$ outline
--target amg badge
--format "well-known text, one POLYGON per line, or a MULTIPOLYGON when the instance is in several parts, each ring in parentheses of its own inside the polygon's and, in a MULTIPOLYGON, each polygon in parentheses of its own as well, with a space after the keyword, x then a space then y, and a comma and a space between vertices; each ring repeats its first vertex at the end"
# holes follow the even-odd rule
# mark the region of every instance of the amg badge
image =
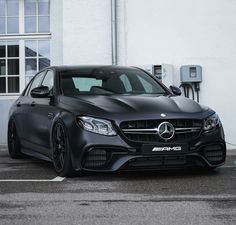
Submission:
POLYGON ((174 147, 154 147, 152 150, 152 152, 156 152, 171 151, 181 151, 182 149, 182 147, 181 146, 178 146, 174 147))

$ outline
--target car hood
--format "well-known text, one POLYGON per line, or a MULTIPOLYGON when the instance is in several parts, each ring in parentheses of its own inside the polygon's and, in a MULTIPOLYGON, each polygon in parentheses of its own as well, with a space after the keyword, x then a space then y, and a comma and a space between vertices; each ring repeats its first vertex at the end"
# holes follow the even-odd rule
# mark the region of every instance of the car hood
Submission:
POLYGON ((62 102, 70 107, 71 110, 78 114, 101 116, 105 118, 110 118, 114 115, 130 114, 135 117, 135 115, 140 114, 144 115, 151 114, 163 114, 176 115, 176 114, 185 116, 190 114, 193 115, 194 113, 201 114, 209 110, 209 108, 202 106, 196 102, 190 99, 180 96, 160 96, 124 95, 97 96, 93 96, 85 95, 87 96, 69 97, 64 97, 60 100, 62 102))

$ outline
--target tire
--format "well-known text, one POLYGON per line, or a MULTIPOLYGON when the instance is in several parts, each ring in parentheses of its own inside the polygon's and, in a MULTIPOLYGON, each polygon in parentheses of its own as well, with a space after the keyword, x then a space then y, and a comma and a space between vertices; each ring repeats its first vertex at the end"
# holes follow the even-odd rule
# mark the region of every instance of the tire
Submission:
POLYGON ((13 120, 10 120, 8 126, 8 151, 11 158, 16 159, 23 158, 24 156, 21 152, 21 146, 19 136, 18 137, 16 126, 13 120))
POLYGON ((55 170, 59 176, 68 177, 70 177, 74 175, 74 170, 72 166, 71 156, 68 142, 68 138, 67 136, 65 127, 62 121, 58 121, 55 125, 53 129, 52 140, 52 159, 55 170))

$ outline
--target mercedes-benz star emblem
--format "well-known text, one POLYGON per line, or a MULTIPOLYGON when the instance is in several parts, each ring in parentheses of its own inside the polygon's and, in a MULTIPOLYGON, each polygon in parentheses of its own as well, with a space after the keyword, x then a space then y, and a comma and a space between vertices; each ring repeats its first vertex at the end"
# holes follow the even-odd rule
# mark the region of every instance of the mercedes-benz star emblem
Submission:
POLYGON ((171 123, 167 122, 163 122, 159 124, 157 131, 157 133, 160 137, 161 138, 167 141, 167 140, 171 139, 174 135, 175 133, 175 129, 173 125, 171 123))

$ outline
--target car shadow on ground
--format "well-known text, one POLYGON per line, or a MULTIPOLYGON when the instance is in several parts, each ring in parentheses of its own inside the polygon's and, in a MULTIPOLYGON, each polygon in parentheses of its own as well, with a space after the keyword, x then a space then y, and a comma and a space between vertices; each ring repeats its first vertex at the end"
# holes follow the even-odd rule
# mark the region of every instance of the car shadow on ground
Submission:
POLYGON ((75 173, 71 178, 86 180, 102 181, 115 180, 117 181, 122 180, 130 180, 128 181, 136 180, 140 180, 161 179, 171 179, 169 178, 183 179, 197 177, 202 177, 217 176, 221 173, 220 168, 213 170, 209 170, 190 168, 192 169, 178 169, 172 170, 174 169, 164 170, 160 170, 138 171, 127 171, 105 172, 91 172, 75 173))

